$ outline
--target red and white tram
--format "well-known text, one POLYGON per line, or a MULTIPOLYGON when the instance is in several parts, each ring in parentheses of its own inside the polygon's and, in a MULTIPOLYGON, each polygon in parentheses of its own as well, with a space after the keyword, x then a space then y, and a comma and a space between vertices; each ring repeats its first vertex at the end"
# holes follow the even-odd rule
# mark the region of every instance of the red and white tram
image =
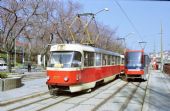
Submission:
POLYGON ((120 73, 120 61, 121 59, 120 54, 98 48, 97 48, 90 46, 78 44, 59 44, 55 45, 52 45, 50 51, 51 53, 50 62, 47 68, 47 74, 49 78, 47 82, 50 91, 59 90, 65 91, 76 92, 88 89, 94 88, 97 83, 100 82, 106 83, 114 79, 116 75, 120 73))

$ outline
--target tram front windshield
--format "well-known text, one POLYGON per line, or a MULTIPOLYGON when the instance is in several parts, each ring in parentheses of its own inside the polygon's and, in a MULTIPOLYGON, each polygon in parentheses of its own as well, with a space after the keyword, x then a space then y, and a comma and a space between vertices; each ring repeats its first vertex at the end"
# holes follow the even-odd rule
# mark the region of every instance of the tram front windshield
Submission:
POLYGON ((127 66, 136 66, 141 67, 142 66, 141 62, 142 56, 142 52, 128 52, 127 57, 127 66))
POLYGON ((50 65, 48 66, 52 67, 63 68, 80 67, 81 61, 81 56, 80 52, 70 52, 66 51, 68 52, 53 51, 51 54, 50 65))

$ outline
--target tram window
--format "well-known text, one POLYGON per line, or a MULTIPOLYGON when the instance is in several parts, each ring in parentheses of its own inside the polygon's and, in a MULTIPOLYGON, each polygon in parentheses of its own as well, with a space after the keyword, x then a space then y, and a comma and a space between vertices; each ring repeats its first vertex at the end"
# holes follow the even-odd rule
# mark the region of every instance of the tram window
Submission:
POLYGON ((74 55, 74 60, 81 61, 81 53, 79 52, 75 52, 74 55))
POLYGON ((117 56, 117 65, 121 64, 120 63, 120 58, 121 57, 117 56))
POLYGON ((118 57, 116 55, 115 60, 115 65, 118 65, 118 57))
POLYGON ((103 55, 102 60, 102 65, 107 65, 107 61, 108 59, 107 55, 103 55))
POLYGON ((114 59, 115 57, 115 65, 117 65, 117 57, 115 55, 114 59))
POLYGON ((117 57, 117 61, 118 65, 122 62, 120 62, 120 57, 118 55, 117 57))
POLYGON ((84 66, 94 66, 94 53, 92 52, 84 52, 84 66))
POLYGON ((80 67, 81 65, 81 53, 79 52, 74 52, 74 58, 72 63, 72 67, 80 67))
POLYGON ((96 63, 95 62, 96 66, 101 66, 101 54, 100 53, 96 53, 95 61, 96 63))
POLYGON ((121 59, 121 64, 124 64, 124 58, 121 59))
POLYGON ((54 51, 53 53, 52 51, 50 65, 48 66, 52 67, 63 68, 70 68, 71 67, 71 63, 73 58, 74 52, 70 52, 64 51, 66 52, 60 52, 54 51))
POLYGON ((110 55, 108 55, 108 63, 107 61, 108 65, 112 65, 112 56, 110 55))
POLYGON ((112 56, 112 65, 115 65, 115 56, 112 56))

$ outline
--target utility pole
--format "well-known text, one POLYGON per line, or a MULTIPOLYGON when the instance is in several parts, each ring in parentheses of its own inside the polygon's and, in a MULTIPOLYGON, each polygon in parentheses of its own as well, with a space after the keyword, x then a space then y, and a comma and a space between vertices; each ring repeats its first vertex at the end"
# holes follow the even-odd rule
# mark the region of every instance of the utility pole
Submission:
POLYGON ((156 56, 156 52, 155 45, 155 38, 154 40, 154 47, 153 52, 154 56, 156 56))
POLYGON ((161 44, 160 42, 161 46, 161 71, 163 71, 163 44, 162 35, 163 31, 162 26, 162 22, 161 24, 161 31, 160 36, 161 34, 161 41, 160 39, 161 44))
POLYGON ((119 38, 116 39, 119 40, 123 40, 124 46, 125 47, 124 52, 126 52, 127 48, 126 43, 126 39, 125 41, 126 37, 127 37, 135 33, 133 32, 131 32, 129 33, 123 37, 119 38))

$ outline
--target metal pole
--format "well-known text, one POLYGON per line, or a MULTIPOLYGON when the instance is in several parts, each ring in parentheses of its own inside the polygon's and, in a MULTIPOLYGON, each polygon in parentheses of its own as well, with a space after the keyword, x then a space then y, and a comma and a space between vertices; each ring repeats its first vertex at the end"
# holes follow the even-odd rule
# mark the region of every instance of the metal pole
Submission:
POLYGON ((14 61, 14 65, 16 68, 16 37, 15 39, 15 50, 14 61))
POLYGON ((162 33, 163 32, 162 27, 162 22, 161 25, 161 41, 160 39, 161 45, 161 71, 163 71, 163 46, 162 33))
POLYGON ((96 15, 101 12, 104 11, 109 11, 109 9, 107 8, 105 8, 95 13, 95 15, 96 15))
POLYGON ((23 56, 22 61, 23 59, 23 65, 25 61, 24 60, 24 46, 23 49, 23 56))

